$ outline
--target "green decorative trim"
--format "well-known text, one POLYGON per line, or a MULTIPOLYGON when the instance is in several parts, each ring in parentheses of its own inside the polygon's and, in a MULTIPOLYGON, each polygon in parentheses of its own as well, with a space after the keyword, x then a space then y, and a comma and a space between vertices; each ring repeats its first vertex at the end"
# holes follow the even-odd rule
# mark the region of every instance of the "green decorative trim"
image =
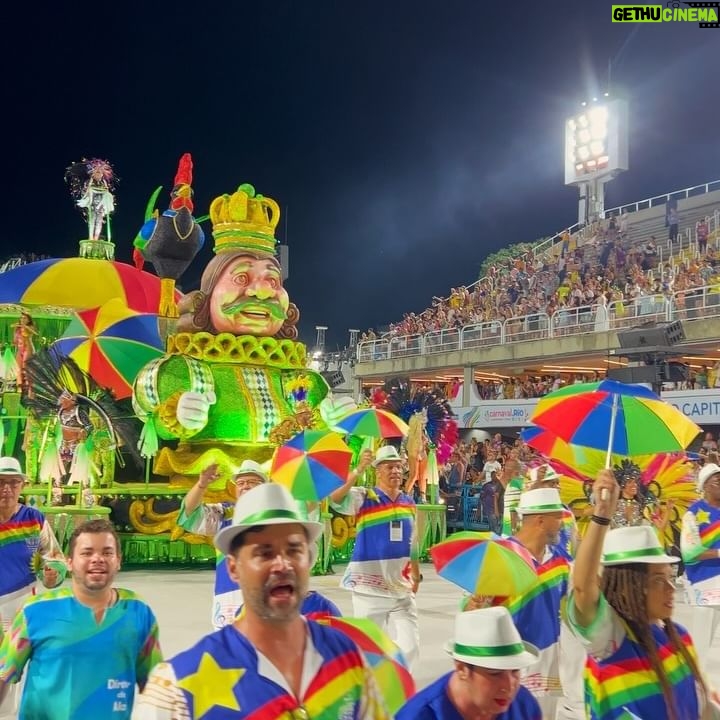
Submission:
POLYGON ((521 643, 517 643, 506 645, 487 647, 470 646, 456 643, 454 646, 455 653, 473 657, 485 657, 508 656, 519 655, 525 651, 525 646, 521 643))
POLYGON ((289 510, 266 510, 247 516, 237 523, 233 523, 233 525, 251 525, 260 524, 267 520, 282 519, 287 519, 295 521, 293 522, 304 523, 303 519, 295 511, 289 510))
POLYGON ((627 560, 631 561, 635 558, 647 556, 660 556, 665 555, 665 551, 661 548, 657 547, 631 551, 627 551, 605 554, 603 555, 602 560, 604 563, 608 562, 612 562, 620 560, 627 560))
POLYGON ((532 511, 539 514, 546 512, 560 512, 564 511, 564 507, 555 503, 550 504, 523 507, 518 506, 517 510, 520 514, 524 513, 528 513, 532 511))

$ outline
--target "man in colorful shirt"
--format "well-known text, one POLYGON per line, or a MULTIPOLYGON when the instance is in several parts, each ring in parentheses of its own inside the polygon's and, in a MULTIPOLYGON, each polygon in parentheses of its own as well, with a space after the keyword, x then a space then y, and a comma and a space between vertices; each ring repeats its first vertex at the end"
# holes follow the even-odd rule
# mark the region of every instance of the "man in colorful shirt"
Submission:
MULTIPOLYGON (((186 531, 213 538, 219 530, 229 525, 234 503, 228 502, 202 503, 209 486, 219 477, 219 467, 213 464, 203 470, 195 484, 183 498, 177 523, 186 531)), ((235 581, 230 578, 224 557, 218 553, 216 559, 215 587, 211 618, 213 628, 218 629, 232 623, 242 603, 242 592, 235 581)), ((250 460, 244 460, 229 484, 237 500, 247 491, 269 480, 259 463, 250 460)))
POLYGON ((119 542, 113 526, 107 520, 93 520, 81 524, 71 535, 67 564, 72 574, 72 587, 54 590, 29 599, 17 614, 0 648, 0 702, 11 683, 17 683, 29 661, 18 720, 62 720, 88 718, 95 720, 126 720, 130 717, 136 685, 143 687, 153 665, 161 660, 157 624, 152 610, 132 592, 111 586, 120 566, 119 542))
POLYGON ((289 491, 271 482, 252 489, 238 500, 231 525, 221 529, 214 541, 217 548, 226 558, 230 575, 244 590, 245 611, 233 624, 203 638, 196 645, 156 667, 134 709, 133 720, 231 720, 249 718, 260 720, 300 719, 327 720, 389 720, 373 678, 356 645, 342 632, 301 617, 300 607, 307 590, 322 523, 303 520, 289 491))
MULTIPOLYGON (((693 607, 694 639, 701 666, 708 667, 712 657, 713 639, 720 629, 720 466, 711 462, 701 468, 698 475, 698 488, 703 497, 692 505, 682 519, 681 538, 681 552, 689 585, 688 600, 693 607)), ((715 661, 720 661, 720 654, 716 654, 715 661)))
POLYGON ((416 507, 414 501, 400 489, 403 479, 402 460, 395 447, 383 446, 377 452, 374 460, 369 452, 363 453, 355 473, 351 473, 347 482, 330 496, 340 513, 356 516, 356 537, 352 556, 340 585, 352 591, 353 616, 371 619, 383 630, 389 626, 390 635, 402 651, 409 668, 412 668, 419 655, 419 626, 415 596, 421 580, 416 532, 416 507), (376 488, 354 487, 355 479, 372 461, 376 474, 376 488))
POLYGON ((560 669, 561 603, 567 593, 570 574, 570 559, 559 544, 559 536, 564 514, 564 508, 557 490, 551 488, 530 490, 522 494, 516 510, 522 519, 521 527, 512 539, 527 550, 532 555, 539 582, 524 594, 507 598, 471 596, 464 609, 469 610, 501 604, 507 607, 523 640, 532 643, 540 652, 540 661, 530 668, 521 682, 537 699, 545 718, 573 718, 583 718, 581 680, 581 663, 574 677, 560 669), (567 686, 561 684, 561 674, 567 686))
MULTIPOLYGON (((53 588, 60 584, 65 576, 63 555, 53 532, 44 515, 37 509, 20 503, 19 499, 27 479, 18 461, 11 457, 1 457, 0 465, 0 640, 8 630, 15 615, 26 599, 35 594, 36 578, 40 580, 46 588, 53 588), (36 558, 40 558, 42 562, 36 562, 36 558)), ((15 685, 9 690, 9 695, 0 711, 0 720, 14 718, 18 710, 21 685, 15 685)))

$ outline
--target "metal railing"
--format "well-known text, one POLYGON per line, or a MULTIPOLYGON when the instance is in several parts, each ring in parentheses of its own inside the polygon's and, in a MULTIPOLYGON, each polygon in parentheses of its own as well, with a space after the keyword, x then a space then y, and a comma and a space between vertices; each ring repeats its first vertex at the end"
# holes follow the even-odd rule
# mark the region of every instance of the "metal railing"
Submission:
POLYGON ((403 357, 414 357, 454 351, 470 350, 564 336, 606 332, 635 326, 644 322, 691 321, 720 316, 720 282, 687 290, 680 290, 667 295, 661 293, 643 294, 633 298, 613 301, 605 307, 598 305, 560 308, 552 314, 536 313, 466 325, 460 328, 450 328, 421 335, 399 336, 359 342, 357 349, 357 358, 360 363, 403 357))
POLYGON ((602 214, 603 220, 615 215, 620 215, 624 209, 628 213, 650 208, 665 204, 671 200, 681 200, 710 193, 716 190, 720 190, 720 180, 718 180, 674 191, 631 203, 604 210, 602 214))

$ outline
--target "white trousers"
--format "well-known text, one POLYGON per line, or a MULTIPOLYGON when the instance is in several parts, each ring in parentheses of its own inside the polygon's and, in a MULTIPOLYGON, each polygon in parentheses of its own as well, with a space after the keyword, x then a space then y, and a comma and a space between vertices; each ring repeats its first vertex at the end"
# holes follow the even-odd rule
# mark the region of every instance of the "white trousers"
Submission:
MULTIPOLYGON (((19 590, 0 597, 0 627, 3 633, 8 632, 16 613, 24 603, 34 592, 35 585, 32 584, 19 590)), ((18 713, 24 680, 24 676, 18 683, 10 685, 4 700, 0 706, 0 720, 15 720, 18 713)))
POLYGON ((563 695, 558 701, 556 720, 583 720, 587 717, 584 704, 584 671, 586 660, 586 651, 579 640, 564 623, 561 623, 560 637, 559 672, 563 695))
POLYGON ((389 635, 398 646, 403 654, 411 673, 419 655, 419 626, 416 601, 414 594, 410 593, 406 596, 401 598, 386 597, 366 594, 353 591, 352 595, 353 609, 353 616, 370 619, 389 635))
POLYGON ((712 647, 715 638, 720 639, 720 606, 714 605, 701 606, 697 605, 691 605, 693 621, 689 629, 697 652, 700 668, 707 676, 707 670, 711 662, 720 663, 720 649, 712 647))

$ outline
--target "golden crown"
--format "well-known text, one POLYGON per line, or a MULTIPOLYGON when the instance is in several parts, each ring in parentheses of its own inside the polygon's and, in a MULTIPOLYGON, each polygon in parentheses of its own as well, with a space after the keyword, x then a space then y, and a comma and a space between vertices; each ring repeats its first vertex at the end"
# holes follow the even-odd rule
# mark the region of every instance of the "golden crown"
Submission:
POLYGON ((254 187, 249 184, 243 184, 231 195, 225 194, 213 200, 210 207, 210 218, 213 226, 214 248, 215 253, 221 252, 243 250, 271 255, 275 255, 276 240, 274 233, 280 218, 280 208, 275 200, 256 194, 254 187))

